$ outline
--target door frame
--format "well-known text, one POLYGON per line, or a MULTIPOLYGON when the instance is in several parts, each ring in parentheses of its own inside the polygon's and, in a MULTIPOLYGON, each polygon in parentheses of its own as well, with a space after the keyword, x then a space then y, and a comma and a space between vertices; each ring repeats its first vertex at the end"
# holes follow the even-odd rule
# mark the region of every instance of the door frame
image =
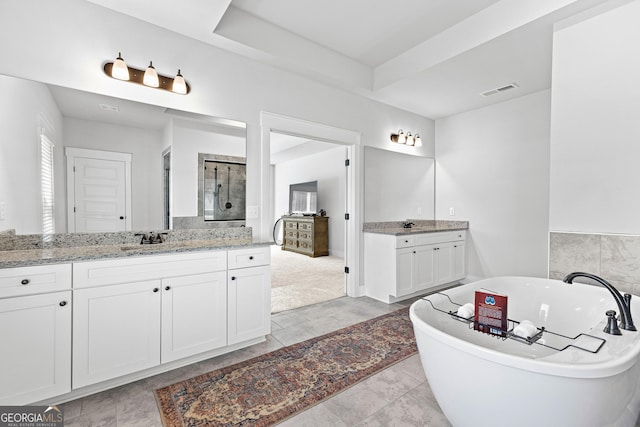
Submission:
POLYGON ((349 216, 349 221, 345 220, 345 263, 349 268, 349 274, 345 274, 347 296, 356 297, 364 295, 364 287, 360 285, 360 247, 362 220, 361 212, 362 200, 362 194, 358 191, 360 187, 362 170, 361 163, 362 156, 361 133, 345 129, 268 112, 261 111, 260 115, 261 127, 261 186, 260 209, 262 213, 260 220, 261 238, 267 241, 271 240, 273 201, 271 197, 270 176, 270 135, 272 131, 333 143, 347 147, 350 164, 347 170, 346 194, 347 198, 346 212, 349 216))
POLYGON ((102 160, 121 161, 125 163, 125 230, 129 232, 132 228, 132 214, 131 167, 132 153, 126 153, 107 151, 89 149, 72 147, 65 147, 66 174, 67 186, 66 184, 67 202, 67 229, 70 233, 75 231, 75 217, 74 213, 75 199, 75 190, 74 173, 73 169, 76 158, 86 158, 98 160, 102 160))

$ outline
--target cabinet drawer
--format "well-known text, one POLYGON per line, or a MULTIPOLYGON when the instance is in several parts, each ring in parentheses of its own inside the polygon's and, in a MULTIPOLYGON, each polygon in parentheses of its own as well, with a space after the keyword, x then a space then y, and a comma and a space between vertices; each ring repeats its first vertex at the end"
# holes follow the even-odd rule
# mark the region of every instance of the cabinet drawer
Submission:
POLYGON ((245 249, 229 250, 228 255, 228 268, 233 269, 270 265, 270 249, 269 245, 264 247, 261 247, 245 249))
POLYGON ((313 223, 311 222, 302 222, 298 223, 298 228, 299 230, 312 231, 313 229, 313 223))
POLYGON ((418 234, 414 236, 414 245, 420 245, 435 244, 439 243, 457 241, 461 241, 465 240, 466 234, 466 230, 461 230, 457 231, 437 232, 432 233, 418 234))
POLYGON ((212 252, 196 252, 185 254, 129 258, 75 263, 73 264, 74 288, 80 288, 123 283, 129 283, 137 281, 158 279, 185 275, 206 273, 226 270, 227 260, 227 251, 214 251, 212 252))
POLYGON ((402 248, 414 246, 414 236, 400 236, 396 237, 396 248, 402 248))
POLYGON ((298 238, 301 239, 308 240, 312 240, 313 238, 313 232, 309 231, 300 231, 298 234, 298 238))
POLYGON ((294 239, 298 238, 298 234, 297 230, 286 230, 285 233, 285 238, 294 239))
POLYGON ((71 289, 71 264, 56 264, 52 265, 0 269, 0 298, 49 292, 68 289, 71 289))
POLYGON ((285 229, 288 230, 297 230, 298 228, 298 223, 293 221, 285 221, 285 229))

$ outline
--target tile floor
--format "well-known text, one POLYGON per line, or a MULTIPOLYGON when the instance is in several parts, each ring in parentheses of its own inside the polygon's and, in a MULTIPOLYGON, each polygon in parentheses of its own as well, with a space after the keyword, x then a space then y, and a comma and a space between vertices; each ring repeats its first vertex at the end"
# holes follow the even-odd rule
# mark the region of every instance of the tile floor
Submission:
MULTIPOLYGON (((64 404, 65 427, 124 426, 128 427, 147 426, 162 426, 153 392, 157 388, 203 373, 239 362, 258 355, 390 312, 401 307, 401 303, 388 305, 365 297, 355 299, 344 297, 322 303, 279 313, 272 316, 272 334, 268 336, 266 342, 214 358, 64 404)), ((450 426, 437 404, 426 381, 419 358, 415 355, 385 370, 280 424, 287 427, 319 426, 450 426)))

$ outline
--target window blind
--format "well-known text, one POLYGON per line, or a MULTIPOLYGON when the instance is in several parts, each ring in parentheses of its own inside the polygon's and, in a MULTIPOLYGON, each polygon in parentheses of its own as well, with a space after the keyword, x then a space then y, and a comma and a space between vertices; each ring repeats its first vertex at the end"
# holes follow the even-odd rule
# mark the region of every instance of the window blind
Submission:
POLYGON ((42 216, 43 234, 50 234, 55 232, 55 216, 54 193, 54 165, 53 161, 54 155, 54 143, 44 135, 40 135, 41 142, 40 146, 41 158, 41 184, 42 206, 42 216))

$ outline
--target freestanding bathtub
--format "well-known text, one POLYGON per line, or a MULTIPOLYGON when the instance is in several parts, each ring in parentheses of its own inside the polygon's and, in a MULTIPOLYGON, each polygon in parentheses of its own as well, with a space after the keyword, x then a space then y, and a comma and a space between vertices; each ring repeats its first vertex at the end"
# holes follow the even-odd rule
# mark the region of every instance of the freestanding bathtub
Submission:
MULTIPOLYGON (((640 410, 639 376, 640 332, 622 330, 622 335, 614 336, 603 332, 606 322, 605 312, 612 309, 618 311, 614 298, 605 287, 576 283, 568 284, 558 280, 520 277, 498 277, 464 285, 422 298, 412 304, 410 311, 422 364, 433 393, 445 415, 455 427, 493 427, 550 426, 575 427, 635 426, 640 410), (544 329, 536 341, 498 337, 473 330, 473 323, 448 313, 455 312, 460 305, 474 302, 475 290, 484 289, 508 296, 508 315, 510 328, 525 319, 544 329)), ((631 303, 633 319, 640 325, 640 298, 635 296, 631 303)))

